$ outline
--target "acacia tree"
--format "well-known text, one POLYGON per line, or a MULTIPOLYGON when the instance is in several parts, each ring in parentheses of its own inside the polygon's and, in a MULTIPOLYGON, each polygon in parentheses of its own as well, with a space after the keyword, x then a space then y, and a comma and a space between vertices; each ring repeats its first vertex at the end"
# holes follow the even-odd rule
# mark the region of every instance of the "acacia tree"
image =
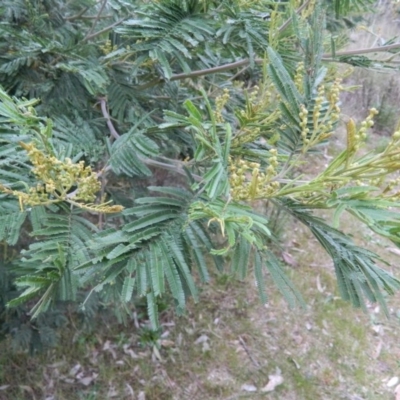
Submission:
MULTIPOLYGON (((6 317, 26 306, 32 319, 62 301, 77 301, 77 294, 83 289, 123 304, 141 296, 146 298, 151 326, 158 327, 157 301, 168 292, 181 312, 189 295, 197 299, 197 283, 209 281, 209 269, 227 270, 243 279, 252 269, 262 301, 268 301, 264 283, 265 270, 291 305, 304 302, 271 248, 272 234, 268 218, 251 208, 251 201, 262 199, 307 226, 333 260, 341 296, 357 306, 365 307, 365 299, 379 301, 385 311, 385 294, 392 294, 400 285, 398 280, 376 264, 380 257, 356 244, 338 228, 341 213, 350 213, 375 232, 399 245, 400 235, 398 173, 400 166, 400 131, 396 131, 385 150, 366 154, 359 151, 373 122, 374 109, 358 127, 351 118, 347 123, 347 147, 314 176, 303 177, 298 166, 311 163, 328 144, 341 120, 339 94, 343 88, 337 69, 338 63, 377 67, 377 62, 365 56, 371 49, 341 53, 340 47, 344 45, 343 26, 369 1, 163 0, 152 2, 141 0, 1 0, 0 108, 1 126, 0 179, 0 238, 3 244, 3 262, 0 268, 0 304, 6 317), (316 209, 334 209, 334 224, 313 215, 316 209), (217 245, 215 235, 222 237, 222 244, 217 245)), ((389 43, 373 51, 397 52, 400 45, 389 43)))

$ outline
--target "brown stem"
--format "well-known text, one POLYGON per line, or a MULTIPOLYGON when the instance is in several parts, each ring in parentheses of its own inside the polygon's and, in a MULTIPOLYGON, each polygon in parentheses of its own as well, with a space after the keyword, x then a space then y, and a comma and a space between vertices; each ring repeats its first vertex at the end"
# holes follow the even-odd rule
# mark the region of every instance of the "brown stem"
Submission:
MULTIPOLYGON (((382 52, 389 51, 395 49, 400 49, 400 43, 397 43, 389 45, 376 47, 346 51, 338 52, 335 53, 335 56, 343 56, 360 55, 370 53, 382 52)), ((329 57, 329 54, 324 54, 323 57, 329 57)))
POLYGON ((88 20, 92 20, 97 18, 100 19, 108 19, 113 17, 113 15, 106 15, 98 17, 97 15, 95 16, 76 15, 74 16, 65 18, 66 20, 71 21, 76 20, 74 19, 88 20))
POLYGON ((126 18, 127 17, 124 17, 112 24, 104 28, 99 31, 86 36, 83 40, 83 41, 87 41, 92 39, 110 30, 116 26, 122 23, 126 18))
MULTIPOLYGON (((243 66, 247 66, 250 62, 249 59, 244 59, 235 62, 226 64, 220 66, 194 71, 188 73, 184 73, 173 75, 170 79, 170 81, 173 81, 198 77, 207 75, 226 71, 243 66)), ((336 52, 335 56, 343 56, 360 55, 369 53, 382 52, 388 51, 399 48, 400 50, 400 43, 390 45, 378 47, 361 49, 340 52, 336 52)), ((165 81, 163 78, 158 78, 137 87, 138 90, 143 90, 156 85, 165 81)), ((324 54, 322 58, 323 61, 340 61, 330 57, 329 58, 330 54, 324 54)), ((265 60, 258 58, 254 60, 256 64, 262 64, 265 60)))
POLYGON ((111 120, 109 113, 107 109, 106 99, 104 97, 100 97, 102 98, 99 98, 101 108, 103 116, 106 120, 107 125, 112 136, 116 139, 118 139, 120 136, 118 132, 116 130, 111 120))
MULTIPOLYGON (((250 62, 249 59, 239 60, 239 61, 219 66, 200 70, 189 72, 191 73, 184 73, 173 75, 170 79, 170 81, 182 80, 185 79, 198 77, 225 71, 243 66, 247 66, 250 62)), ((163 78, 157 78, 138 87, 137 86, 137 90, 143 90, 156 85, 165 81, 163 78)), ((259 58, 255 60, 256 63, 263 62, 259 58)))

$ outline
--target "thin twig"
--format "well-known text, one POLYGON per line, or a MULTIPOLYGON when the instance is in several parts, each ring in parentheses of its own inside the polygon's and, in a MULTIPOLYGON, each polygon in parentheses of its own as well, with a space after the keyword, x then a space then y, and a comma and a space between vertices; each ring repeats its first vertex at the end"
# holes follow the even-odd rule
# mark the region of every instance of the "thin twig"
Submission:
POLYGON ((77 19, 86 20, 92 20, 97 18, 100 19, 106 19, 113 18, 113 15, 106 15, 98 17, 97 15, 95 16, 87 16, 83 15, 79 16, 80 15, 75 15, 75 16, 64 18, 69 21, 77 19))
POLYGON ((109 113, 107 109, 106 99, 104 97, 100 97, 102 98, 99 98, 101 108, 103 116, 106 120, 107 125, 112 136, 116 139, 118 139, 120 136, 118 132, 116 130, 111 120, 109 113))
MULTIPOLYGON (((228 81, 234 81, 239 75, 243 73, 247 70, 249 66, 248 65, 244 67, 227 80, 228 81)), ((214 96, 213 95, 217 92, 221 90, 221 89, 218 85, 214 90, 209 93, 208 92, 208 97, 214 96)), ((196 97, 195 97, 191 100, 196 100, 204 98, 202 96, 198 96, 196 97)))
POLYGON ((85 7, 87 8, 83 8, 79 13, 75 15, 70 17, 66 17, 65 20, 69 21, 73 21, 73 20, 81 18, 86 12, 87 11, 88 11, 90 7, 85 7))
MULTIPOLYGON (((239 60, 239 61, 219 66, 200 70, 189 72, 191 73, 184 73, 173 75, 170 79, 170 81, 183 80, 183 79, 199 77, 207 75, 225 71, 243 66, 247 66, 250 62, 249 59, 239 60)), ((143 90, 156 85, 165 81, 163 78, 157 78, 138 87, 137 90, 143 90)), ((257 62, 257 60, 254 61, 257 62)))
POLYGON ((126 17, 124 17, 112 24, 102 29, 101 30, 90 35, 87 35, 83 40, 83 41, 87 41, 92 39, 110 30, 116 26, 120 24, 124 21, 125 21, 126 17))
MULTIPOLYGON (((292 17, 291 17, 278 29, 279 33, 283 32, 291 23, 292 21, 292 17)), ((309 4, 311 0, 307 0, 304 4, 297 9, 296 12, 297 15, 309 4)))
POLYGON ((230 81, 234 81, 234 80, 248 69, 249 65, 245 66, 235 74, 227 80, 230 81))
MULTIPOLYGON (((369 48, 352 50, 349 51, 335 52, 335 57, 340 56, 345 56, 360 55, 370 53, 384 52, 396 49, 400 49, 400 43, 397 43, 389 45, 369 48)), ((322 59, 324 60, 324 57, 328 57, 331 55, 329 54, 324 54, 322 59)))
POLYGON ((253 364, 258 368, 260 367, 260 364, 255 360, 242 337, 240 335, 239 337, 239 341, 242 346, 253 364))
POLYGON ((84 40, 88 40, 86 39, 91 35, 94 30, 95 27, 98 22, 103 11, 106 5, 107 1, 108 0, 103 0, 103 2, 97 15, 92 25, 92 26, 86 36, 84 40))
MULTIPOLYGON (((170 160, 163 158, 164 159, 172 162, 171 164, 139 156, 138 157, 141 161, 147 165, 172 171, 184 176, 187 176, 187 174, 183 167, 185 167, 183 163, 176 160, 170 160)), ((105 119, 110 132, 113 138, 118 139, 121 135, 117 131, 114 126, 109 114, 107 107, 106 99, 102 96, 99 100, 103 116, 105 119)), ((192 174, 193 179, 198 182, 202 181, 202 177, 196 174, 192 174)), ((97 173, 98 177, 102 176, 108 169, 108 167, 97 173)))

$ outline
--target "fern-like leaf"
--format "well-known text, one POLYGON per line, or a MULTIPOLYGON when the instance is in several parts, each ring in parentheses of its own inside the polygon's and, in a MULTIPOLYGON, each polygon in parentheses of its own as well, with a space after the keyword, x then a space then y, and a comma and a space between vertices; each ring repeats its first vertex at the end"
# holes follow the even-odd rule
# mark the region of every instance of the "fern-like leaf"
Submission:
POLYGON ((124 173, 129 176, 133 176, 137 175, 142 176, 150 176, 151 172, 147 166, 143 163, 142 158, 157 155, 158 151, 158 147, 155 142, 150 139, 140 132, 132 131, 124 135, 123 135, 113 143, 110 161, 112 169, 118 174, 124 173))
POLYGON ((379 256, 365 249, 359 247, 354 244, 351 239, 339 231, 331 227, 319 218, 315 217, 310 213, 310 209, 306 207, 288 200, 284 202, 285 209, 307 226, 331 257, 334 263, 336 275, 338 280, 339 292, 344 299, 349 300, 356 306, 366 308, 364 297, 373 302, 378 301, 387 315, 389 315, 384 296, 385 293, 390 295, 400 288, 400 281, 378 266, 376 262, 381 260, 379 256))

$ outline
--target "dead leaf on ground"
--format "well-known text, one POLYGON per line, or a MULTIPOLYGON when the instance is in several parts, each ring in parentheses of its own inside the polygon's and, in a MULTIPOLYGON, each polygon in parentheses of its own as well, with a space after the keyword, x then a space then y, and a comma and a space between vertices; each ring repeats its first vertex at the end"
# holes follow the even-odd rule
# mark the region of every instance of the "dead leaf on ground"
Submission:
POLYGON ((298 263, 296 259, 294 259, 292 255, 286 252, 282 252, 282 257, 285 263, 290 266, 295 267, 299 266, 298 265, 298 263))
POLYGON ((108 398, 118 397, 119 395, 119 394, 115 387, 114 386, 110 386, 109 390, 107 394, 108 398))
POLYGON ((135 394, 135 393, 131 385, 127 383, 125 383, 126 390, 125 388, 125 390, 126 394, 131 396, 131 398, 134 398, 135 394))
POLYGON ((70 369, 69 374, 70 376, 74 376, 78 373, 81 368, 81 366, 78 362, 75 366, 70 369))
POLYGON ((163 347, 173 347, 175 343, 173 342, 175 341, 169 340, 164 339, 160 341, 160 345, 163 347))
POLYGON ((159 351, 157 347, 158 346, 153 346, 152 356, 152 360, 153 362, 157 361, 157 360, 161 362, 162 360, 163 362, 163 360, 159 351))
POLYGON ((241 390, 248 392, 256 392, 257 390, 257 389, 254 385, 248 384, 244 384, 241 386, 241 390))
POLYGON ((114 349, 117 346, 114 344, 110 344, 112 343, 108 340, 104 343, 103 350, 104 351, 109 351, 111 354, 114 360, 117 359, 117 355, 114 349))
POLYGON ((393 377, 388 381, 386 385, 388 386, 386 387, 392 387, 396 386, 399 382, 399 378, 396 376, 393 377))
POLYGON ((50 368, 58 368, 65 365, 67 363, 64 361, 58 361, 60 362, 56 362, 47 366, 50 368))
POLYGON ((204 335, 202 335, 193 343, 198 344, 200 344, 205 342, 209 340, 209 337, 208 336, 203 334, 204 335))
POLYGON ((284 381, 283 377, 279 374, 275 374, 277 375, 269 375, 269 381, 267 385, 263 388, 262 387, 261 392, 269 392, 274 391, 277 386, 281 385, 284 381))
POLYGON ((85 377, 79 380, 79 384, 80 383, 85 386, 89 386, 95 379, 97 376, 97 374, 93 374, 92 376, 85 377))
POLYGON ((132 359, 136 359, 139 358, 137 354, 131 349, 129 344, 124 344, 123 346, 123 350, 125 354, 129 355, 132 359))

